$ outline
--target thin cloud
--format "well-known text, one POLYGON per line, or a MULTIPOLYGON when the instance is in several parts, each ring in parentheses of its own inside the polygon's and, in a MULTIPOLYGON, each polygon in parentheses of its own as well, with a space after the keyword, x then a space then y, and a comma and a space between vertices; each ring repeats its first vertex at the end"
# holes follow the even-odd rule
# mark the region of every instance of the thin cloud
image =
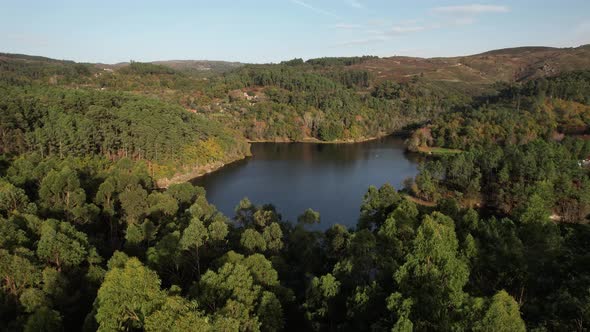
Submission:
POLYGON ((368 24, 375 27, 382 27, 390 25, 392 23, 388 20, 382 19, 373 19, 368 21, 368 24))
POLYGON ((470 25, 475 23, 476 21, 476 19, 472 17, 459 17, 454 19, 448 22, 448 25, 453 26, 470 25))
POLYGON ((300 0, 290 0, 291 2, 300 6, 308 9, 316 13, 326 16, 334 18, 339 18, 339 16, 333 13, 314 6, 300 0))
POLYGON ((425 30, 426 28, 422 26, 395 26, 385 32, 388 34, 393 35, 401 35, 409 33, 419 32, 425 30))
POLYGON ((453 6, 448 6, 436 7, 432 9, 433 12, 442 14, 457 15, 475 15, 487 13, 505 13, 510 11, 509 7, 500 5, 492 5, 472 4, 467 5, 453 6))
POLYGON ((433 27, 417 26, 407 26, 399 25, 393 26, 388 28, 379 30, 375 29, 365 31, 374 35, 389 36, 398 36, 413 33, 420 32, 428 29, 433 27))
POLYGON ((388 41, 394 37, 418 32, 422 31, 427 30, 427 27, 421 26, 394 26, 389 28, 380 30, 368 30, 365 32, 372 34, 372 36, 365 38, 353 40, 346 41, 335 44, 334 46, 350 46, 371 44, 376 43, 388 41))
POLYGON ((373 37, 361 39, 351 40, 337 43, 332 46, 337 47, 344 47, 362 45, 371 44, 379 42, 383 42, 388 40, 388 38, 384 36, 379 36, 377 37, 373 37))
POLYGON ((470 25, 475 23, 478 16, 486 14, 502 13, 506 13, 510 11, 510 7, 500 5, 467 4, 469 5, 449 6, 445 6, 432 8, 430 12, 446 17, 446 20, 440 23, 443 26, 449 27, 456 26, 470 25))
POLYGON ((385 33, 385 31, 384 30, 370 29, 368 30, 365 31, 365 32, 370 34, 377 35, 384 35, 385 33))
POLYGON ((336 29, 342 29, 347 30, 358 29, 362 27, 361 25, 357 24, 350 24, 344 23, 340 23, 333 26, 336 29))
POLYGON ((421 20, 415 19, 405 19, 407 20, 402 20, 397 22, 397 25, 413 25, 417 24, 421 22, 421 20))
MULTIPOLYGON (((336 25, 335 28, 342 29, 365 29, 365 33, 370 35, 364 38, 346 41, 338 43, 332 46, 347 46, 362 45, 383 42, 405 35, 446 28, 450 28, 456 26, 470 25, 475 23, 477 17, 488 13, 505 13, 510 11, 510 7, 498 5, 466 4, 468 5, 435 7, 431 9, 431 13, 438 14, 438 19, 434 22, 430 23, 415 19, 400 21, 392 25, 384 20, 375 20, 369 21, 368 26, 341 23, 336 25)), ((586 27, 581 24, 582 30, 586 27)))
POLYGON ((356 8, 364 8, 363 4, 356 0, 349 0, 347 1, 350 6, 356 8))

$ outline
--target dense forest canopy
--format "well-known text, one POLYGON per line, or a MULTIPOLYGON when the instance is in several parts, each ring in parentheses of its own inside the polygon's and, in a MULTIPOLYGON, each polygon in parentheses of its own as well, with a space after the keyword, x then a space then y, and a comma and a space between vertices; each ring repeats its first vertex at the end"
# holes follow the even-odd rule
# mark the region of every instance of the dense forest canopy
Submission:
POLYGON ((116 68, 0 53, 0 329, 10 331, 301 331, 429 331, 433 330, 516 331, 582 331, 590 329, 590 224, 590 140, 590 73, 585 69, 546 77, 489 84, 481 95, 459 84, 416 73, 403 79, 381 76, 362 66, 383 60, 373 57, 298 59, 271 65, 243 65, 222 73, 205 76, 159 64, 135 62, 116 68), (246 198, 237 203, 233 215, 224 215, 207 201, 204 189, 185 182, 171 183, 164 191, 159 181, 190 170, 239 159, 249 153, 248 140, 358 141, 403 129, 408 131, 408 149, 429 155, 415 178, 406 180, 404 188, 370 187, 363 198, 356 227, 348 228, 321 218, 321 211, 304 210, 297 220, 285 220, 272 204, 254 205, 246 198), (312 225, 321 222, 332 226, 325 232, 313 231, 312 225))
POLYGON ((150 160, 155 175, 160 176, 169 176, 186 166, 221 160, 226 156, 232 156, 246 153, 247 145, 236 134, 216 122, 188 112, 178 106, 164 103, 158 100, 145 98, 122 93, 73 90, 36 85, 21 87, 17 87, 0 84, 0 92, 3 97, 0 101, 0 152, 15 155, 34 152, 39 153, 42 157, 56 155, 62 158, 66 156, 102 155, 112 159, 123 156, 141 160, 150 160))

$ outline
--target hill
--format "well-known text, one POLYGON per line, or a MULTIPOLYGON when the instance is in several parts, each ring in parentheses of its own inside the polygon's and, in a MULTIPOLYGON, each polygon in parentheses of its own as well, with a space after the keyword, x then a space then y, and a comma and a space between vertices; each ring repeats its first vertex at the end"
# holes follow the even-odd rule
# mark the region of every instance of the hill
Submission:
MULTIPOLYGON (((160 61, 147 62, 151 64, 167 67, 181 72, 190 73, 202 76, 205 74, 208 75, 221 74, 235 69, 244 65, 244 63, 223 61, 199 60, 164 60, 160 61)), ((101 69, 117 70, 129 66, 130 62, 120 62, 122 63, 110 64, 97 63, 96 66, 101 69)))
POLYGON ((218 61, 176 60, 147 63, 134 62, 111 65, 97 64, 84 64, 23 55, 3 55, 0 59, 0 72, 5 80, 12 82, 32 82, 76 88, 123 91, 159 99, 182 107, 186 110, 223 123, 227 127, 237 130, 250 141, 314 141, 349 142, 366 140, 430 121, 440 114, 469 105, 476 97, 497 93, 497 83, 520 84, 539 78, 554 77, 566 72, 590 69, 590 47, 582 46, 575 48, 524 47, 496 50, 468 56, 440 58, 395 57, 380 58, 373 56, 325 58, 304 60, 295 59, 277 64, 246 64, 218 61))
MULTIPOLYGON (((418 76, 434 81, 470 84, 490 84, 498 81, 515 82, 542 77, 553 76, 563 72, 586 69, 590 68, 590 45, 583 45, 575 48, 560 48, 536 46, 508 48, 488 51, 483 53, 465 56, 424 58, 417 57, 397 56, 380 58, 374 57, 331 58, 311 59, 306 62, 317 67, 344 67, 349 70, 365 70, 373 74, 377 82, 387 80, 402 82, 418 76), (362 59, 356 62, 352 59, 362 59)), ((183 72, 198 72, 225 73, 244 66, 244 63, 237 62, 202 60, 162 60, 149 63, 167 67, 183 72)), ((60 64, 65 66, 76 64, 72 61, 51 59, 46 57, 18 54, 0 53, 0 61, 19 61, 31 63, 43 63, 60 64)), ((118 69, 128 66, 129 61, 115 64, 93 64, 102 69, 118 69)))
POLYGON ((510 48, 490 51, 474 55, 457 57, 423 58, 398 56, 374 59, 351 66, 351 69, 366 70, 374 74, 377 80, 390 80, 403 81, 415 76, 420 76, 433 81, 469 84, 491 84, 498 81, 517 82, 540 77, 553 76, 563 72, 590 68, 590 48, 587 44, 576 48, 524 47, 510 48))
MULTIPOLYGON (((194 70, 153 63, 132 62, 113 66, 86 64, 20 55, 5 55, 0 58, 0 313, 0 331, 234 331, 586 331, 590 329, 590 224, 590 141, 578 138, 590 134, 590 72, 585 49, 522 48, 496 51, 465 57, 439 59, 354 57, 293 60, 279 64, 249 65, 204 77, 194 70), (425 158, 416 177, 405 180, 401 193, 387 183, 379 188, 371 186, 362 198, 356 227, 348 228, 308 208, 296 220, 286 220, 273 204, 255 205, 244 197, 228 217, 207 202, 205 189, 186 183, 175 183, 248 155, 249 140, 356 141, 394 132, 405 126, 415 129, 408 146, 433 155, 425 158), (311 230, 319 221, 332 227, 323 233, 311 230)), ((325 199, 338 200, 338 192, 329 192, 325 199)), ((331 187, 333 178, 316 184, 331 187)))
POLYGON ((165 61, 156 61, 151 63, 166 66, 172 68, 176 70, 185 71, 201 71, 217 73, 222 73, 230 71, 244 65, 243 63, 237 62, 218 61, 202 60, 169 60, 165 61))
POLYGON ((35 56, 22 54, 0 53, 0 60, 8 61, 11 60, 16 60, 36 62, 59 63, 67 64, 68 63, 73 64, 74 62, 75 61, 63 60, 58 60, 46 57, 40 56, 35 56))

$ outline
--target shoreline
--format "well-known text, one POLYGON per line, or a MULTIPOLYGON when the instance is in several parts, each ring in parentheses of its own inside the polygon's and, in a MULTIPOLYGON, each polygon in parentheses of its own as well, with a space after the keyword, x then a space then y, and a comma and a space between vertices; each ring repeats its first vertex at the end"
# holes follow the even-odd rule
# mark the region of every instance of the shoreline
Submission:
POLYGON ((316 138, 307 138, 299 140, 291 140, 287 138, 268 139, 256 140, 248 140, 248 143, 302 143, 325 144, 351 144, 368 142, 390 136, 402 136, 402 132, 393 132, 391 133, 386 133, 374 136, 361 138, 360 139, 352 140, 353 139, 347 140, 323 141, 316 138))
POLYGON ((226 166, 231 164, 245 159, 252 156, 250 152, 249 154, 241 156, 237 156, 226 161, 218 161, 210 163, 203 165, 197 166, 186 172, 178 173, 170 178, 164 178, 156 180, 156 186, 161 189, 167 189, 170 185, 182 183, 186 182, 190 182, 191 180, 199 178, 205 175, 216 171, 226 166))
MULTIPOLYGON (((176 174, 171 178, 164 178, 156 180, 156 186, 161 189, 167 189, 170 185, 188 182, 214 172, 228 165, 245 159, 252 156, 251 151, 248 154, 231 158, 226 161, 219 161, 195 167, 192 169, 186 172, 176 174)), ((402 136, 403 132, 392 132, 394 133, 383 134, 375 136, 364 138, 358 140, 330 141, 322 141, 315 138, 311 138, 300 140, 279 139, 271 140, 248 140, 248 144, 257 143, 302 143, 325 144, 352 144, 369 142, 389 136, 402 136)))

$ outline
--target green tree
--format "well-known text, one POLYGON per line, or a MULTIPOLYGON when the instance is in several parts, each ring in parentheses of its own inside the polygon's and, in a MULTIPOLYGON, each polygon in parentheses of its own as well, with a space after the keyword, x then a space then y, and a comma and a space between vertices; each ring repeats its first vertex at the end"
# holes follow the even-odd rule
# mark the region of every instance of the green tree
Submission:
POLYGON ((107 272, 103 283, 98 291, 96 302, 97 309, 96 320, 99 325, 99 331, 128 330, 140 329, 144 328, 147 318, 162 306, 166 299, 166 295, 160 288, 160 280, 155 272, 143 266, 137 258, 130 258, 123 268, 116 267, 107 272))
POLYGON ((185 182, 186 183, 175 184, 171 185, 166 191, 166 193, 176 199, 178 204, 181 209, 186 208, 192 204, 198 196, 206 196, 203 188, 193 186, 191 183, 185 182))
POLYGON ((276 253, 283 248, 284 245, 282 240, 283 236, 282 230, 279 224, 274 222, 264 228, 262 236, 266 244, 265 245, 266 249, 271 252, 276 253))
POLYGON ((27 288, 21 295, 19 299, 20 303, 24 308, 25 312, 33 312, 41 307, 48 306, 49 302, 47 298, 45 293, 41 290, 36 288, 27 288))
POLYGON ((102 183, 100 185, 96 194, 95 198, 95 202, 101 206, 103 213, 109 216, 113 216, 115 212, 115 204, 116 184, 113 178, 109 177, 102 183))
POLYGON ((51 263, 55 265, 60 272, 63 267, 73 267, 77 266, 87 258, 89 250, 89 246, 86 234, 78 231, 70 224, 51 219, 44 222, 41 229, 41 234, 37 248, 37 256, 41 259, 51 263))
POLYGON ((377 228, 386 220, 387 215, 395 209, 402 199, 395 189, 390 184, 386 184, 378 189, 374 186, 370 186, 363 199, 363 202, 361 206, 361 215, 359 221, 359 228, 366 228, 370 229, 377 228))
POLYGON ((303 214, 298 217, 297 222, 306 225, 320 224, 320 213, 315 211, 311 209, 307 209, 303 214))
POLYGON ((261 291, 260 286, 256 285, 250 273, 246 267, 240 264, 226 263, 216 272, 209 270, 204 274, 199 282, 198 290, 199 292, 199 301, 205 308, 209 308, 209 313, 213 315, 214 326, 226 320, 234 321, 241 331, 259 330, 261 324, 258 318, 254 313, 255 303, 260 295, 261 291))
POLYGON ((178 210, 178 203, 176 199, 175 199, 167 193, 151 192, 147 198, 148 202, 148 213, 156 218, 163 216, 171 216, 175 215, 178 210))
POLYGON ((482 321, 478 322, 473 330, 480 331, 496 331, 501 332, 522 331, 522 332, 526 331, 525 324, 521 317, 518 304, 506 291, 502 290, 497 293, 492 299, 488 309, 485 314, 482 321))
POLYGON ((35 205, 29 201, 29 199, 24 190, 15 186, 11 183, 7 181, 0 179, 0 213, 4 213, 6 215, 11 212, 16 211, 21 212, 36 212, 35 205))
POLYGON ((528 201, 523 204, 522 208, 517 211, 517 215, 521 222, 526 223, 541 223, 548 222, 550 214, 549 206, 542 198, 542 197, 534 193, 528 200, 528 201))
POLYGON ((314 277, 306 293, 306 299, 303 308, 305 311, 305 316, 311 326, 315 330, 320 330, 327 326, 328 328, 332 327, 330 320, 330 308, 332 300, 339 294, 341 283, 331 274, 327 274, 320 277, 314 277))
POLYGON ((262 252, 267 249, 266 244, 267 244, 262 234, 253 229, 245 229, 241 236, 240 242, 243 247, 250 252, 262 252))
POLYGON ((414 303, 410 317, 416 328, 431 328, 436 327, 446 329, 452 327, 456 316, 466 296, 462 289, 468 281, 469 271, 465 262, 458 257, 458 243, 455 233, 453 219, 436 212, 431 215, 425 217, 417 232, 416 237, 413 242, 413 248, 406 258, 406 263, 394 274, 404 298, 411 298, 414 303))
POLYGON ((28 318, 24 326, 24 332, 58 332, 64 330, 62 324, 62 318, 60 314, 56 311, 46 307, 42 307, 37 310, 32 314, 28 318))
POLYGON ((40 274, 36 267, 26 258, 10 254, 6 249, 0 249, 0 268, 1 284, 5 293, 17 300, 25 290, 29 287, 35 286, 40 280, 40 274))
POLYGON ((196 258, 197 273, 199 277, 201 274, 199 248, 205 244, 209 238, 209 233, 201 220, 193 217, 190 222, 188 227, 184 231, 180 240, 180 245, 183 250, 194 250, 196 258))
POLYGON ((178 332, 193 331, 197 332, 206 331, 213 331, 208 319, 199 311, 196 303, 179 296, 168 296, 162 306, 147 317, 144 324, 145 331, 163 331, 178 332))
POLYGON ((409 332, 413 331, 413 324, 409 317, 411 313, 411 308, 414 302, 410 299, 404 299, 400 293, 392 293, 387 299, 387 306, 388 310, 396 313, 397 319, 392 329, 392 332, 409 332))
POLYGON ((69 219, 76 219, 83 218, 85 211, 86 192, 80 187, 80 183, 77 172, 66 166, 59 171, 52 170, 42 179, 39 191, 39 195, 44 207, 52 211, 64 211, 69 219))
POLYGON ((119 196, 122 208, 125 213, 127 222, 129 224, 133 224, 139 222, 141 217, 146 213, 148 209, 148 205, 147 198, 148 194, 147 191, 140 186, 136 185, 123 191, 119 196))

